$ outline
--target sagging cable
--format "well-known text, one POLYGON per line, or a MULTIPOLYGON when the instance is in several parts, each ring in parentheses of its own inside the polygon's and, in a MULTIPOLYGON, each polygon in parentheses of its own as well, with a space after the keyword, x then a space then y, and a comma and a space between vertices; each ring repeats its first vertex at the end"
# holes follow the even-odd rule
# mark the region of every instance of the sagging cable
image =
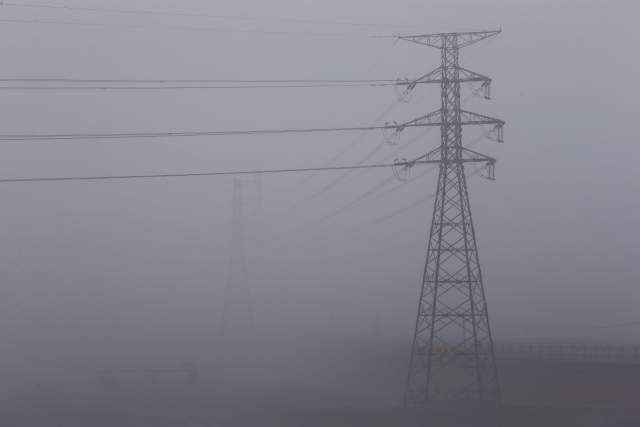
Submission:
POLYGON ((391 122, 386 122, 382 131, 386 143, 393 146, 398 145, 399 141, 400 131, 404 130, 404 126, 400 125, 395 121, 391 122), (391 135, 388 134, 387 129, 395 129, 391 135))
POLYGON ((408 180, 410 175, 410 169, 414 164, 414 162, 408 162, 404 157, 401 162, 399 159, 395 159, 392 168, 395 178, 399 181, 403 182, 408 180), (402 169, 398 169, 399 165, 403 165, 402 169))
POLYGON ((483 132, 485 137, 490 140, 501 143, 504 143, 503 136, 503 129, 504 123, 499 123, 494 126, 495 127, 488 132, 486 128, 482 123, 480 126, 483 132))
POLYGON ((403 79, 397 79, 394 87, 398 101, 405 103, 410 101, 411 97, 411 93, 413 89, 417 85, 416 81, 411 81, 405 78, 403 79), (406 90, 401 93, 399 87, 400 86, 407 86, 406 90))

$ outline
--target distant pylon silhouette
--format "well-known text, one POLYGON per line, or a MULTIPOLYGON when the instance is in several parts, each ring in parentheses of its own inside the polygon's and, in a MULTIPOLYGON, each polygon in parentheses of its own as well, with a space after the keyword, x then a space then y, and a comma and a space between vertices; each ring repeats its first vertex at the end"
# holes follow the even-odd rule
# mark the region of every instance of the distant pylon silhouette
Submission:
POLYGON ((500 393, 486 303, 467 188, 464 164, 468 163, 479 173, 475 162, 485 162, 489 178, 493 179, 494 159, 464 148, 462 144, 462 125, 482 125, 486 135, 493 133, 495 140, 502 142, 503 121, 461 110, 460 87, 462 82, 479 83, 485 98, 489 99, 489 86, 491 79, 461 68, 458 63, 459 49, 499 33, 500 31, 484 32, 452 33, 405 37, 399 38, 441 49, 442 64, 439 68, 416 81, 424 83, 438 83, 441 87, 441 109, 408 123, 439 126, 441 130, 441 147, 422 157, 439 160, 439 174, 426 260, 404 401, 405 406, 427 405, 433 403, 500 402, 500 393), (494 125, 490 133, 484 129, 484 125, 494 125))
POLYGON ((233 209, 232 224, 231 254, 224 297, 224 303, 222 320, 221 337, 222 345, 226 347, 232 346, 236 348, 249 350, 254 344, 254 327, 248 278, 245 260, 244 239, 244 226, 242 194, 242 181, 234 179, 232 205, 233 209))

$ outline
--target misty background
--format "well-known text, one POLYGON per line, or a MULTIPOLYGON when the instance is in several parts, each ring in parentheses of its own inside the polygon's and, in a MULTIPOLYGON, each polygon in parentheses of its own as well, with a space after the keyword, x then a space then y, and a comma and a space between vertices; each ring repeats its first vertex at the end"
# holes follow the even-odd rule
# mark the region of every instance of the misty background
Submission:
MULTIPOLYGON (((506 121, 503 145, 484 139, 472 149, 496 158, 496 182, 470 177, 468 185, 494 340, 585 342, 639 342, 640 324, 604 329, 569 330, 639 322, 640 232, 637 221, 640 202, 638 180, 640 92, 637 33, 638 3, 631 1, 234 1, 66 1, 65 6, 296 20, 413 26, 417 28, 302 23, 0 6, 3 34, 0 78, 155 79, 415 79, 440 66, 439 50, 387 37, 350 37, 346 35, 401 36, 464 30, 504 30, 499 36, 460 50, 461 66, 492 78, 492 101, 473 98, 462 108, 506 121), (247 31, 243 32, 173 29, 167 27, 247 31), (67 22, 53 24, 15 21, 67 22)), ((143 361, 159 365, 187 360, 206 370, 217 343, 230 256, 232 176, 63 182, 0 183, 0 326, 2 383, 11 385, 37 378, 72 376, 100 367, 143 361)), ((374 340, 377 315, 381 337, 409 347, 414 325, 434 199, 382 220, 436 192, 437 169, 404 185, 394 181, 362 201, 376 199, 315 224, 392 176, 391 169, 359 170, 310 201, 344 172, 323 172, 302 183, 309 173, 263 174, 259 194, 250 175, 244 177, 245 246, 257 340, 261 345, 317 339, 374 340)), ((397 99, 392 86, 389 87, 189 90, 1 91, 0 134, 108 133, 254 130, 368 126, 397 99)), ((143 139, 1 142, 0 178, 15 178, 189 173, 320 167, 359 136, 360 132, 143 139)), ((419 84, 408 103, 401 103, 380 121, 402 123, 439 109, 439 86, 419 84)), ((335 163, 355 165, 384 140, 381 131, 371 131, 335 163)), ((413 159, 439 146, 439 129, 430 130, 395 157, 413 159)), ((376 163, 398 147, 386 146, 364 163, 376 163)), ((402 132, 400 145, 421 133, 422 127, 402 132)), ((480 129, 464 128, 465 143, 480 137, 480 129)), ((428 167, 416 166, 410 173, 413 177, 428 167)))

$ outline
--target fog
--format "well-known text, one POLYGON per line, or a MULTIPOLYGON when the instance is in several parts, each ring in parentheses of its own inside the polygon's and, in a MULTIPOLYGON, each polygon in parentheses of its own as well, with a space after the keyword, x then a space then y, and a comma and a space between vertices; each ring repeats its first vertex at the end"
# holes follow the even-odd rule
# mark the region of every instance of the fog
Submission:
MULTIPOLYGON (((399 212, 436 191, 437 169, 405 184, 394 182, 362 199, 363 205, 332 215, 394 174, 388 167, 355 172, 336 184, 343 171, 261 174, 259 186, 255 175, 80 181, 0 183, 0 399, 0 408, 10 408, 17 393, 47 383, 64 384, 99 408, 96 369, 164 369, 194 365, 203 391, 223 402, 226 391, 250 383, 281 390, 305 389, 357 403, 401 405, 433 208, 433 199, 399 212), (255 341, 231 345, 221 338, 222 316, 231 255, 233 179, 242 179, 244 246, 255 341), (360 379, 380 375, 373 385, 360 379), (353 397, 357 390, 376 398, 353 397)), ((502 30, 501 35, 460 50, 461 66, 492 78, 491 101, 473 97, 463 108, 506 121, 503 145, 484 138, 472 149, 496 158, 496 182, 470 177, 468 185, 494 341, 637 344, 640 340, 639 185, 639 46, 635 38, 640 7, 634 1, 356 1, 98 1, 90 3, 66 0, 64 6, 268 19, 258 20, 44 8, 0 6, 4 36, 1 79, 305 80, 418 78, 441 65, 438 50, 392 37, 473 29, 502 30), (399 25, 395 27, 327 24, 308 21, 399 25)), ((397 99, 393 86, 352 87, 158 90, 3 90, 0 111, 3 135, 222 131, 368 127, 397 99)), ((157 138, 1 141, 0 178, 6 179, 223 172, 322 167, 360 136, 361 131, 157 138)), ((380 121, 404 123, 440 108, 439 85, 417 85, 408 103, 400 103, 380 121)), ((357 164, 385 139, 379 130, 368 133, 334 163, 342 167, 357 164)), ((393 158, 414 159, 440 145, 439 130, 434 128, 393 158)), ((377 163, 398 148, 386 145, 364 164, 377 163)), ((467 126, 462 135, 468 143, 483 134, 467 126)), ((405 129, 400 144, 417 136, 423 129, 405 129)), ((119 381, 135 391, 135 374, 119 381)), ((411 177, 428 167, 414 166, 411 177)))

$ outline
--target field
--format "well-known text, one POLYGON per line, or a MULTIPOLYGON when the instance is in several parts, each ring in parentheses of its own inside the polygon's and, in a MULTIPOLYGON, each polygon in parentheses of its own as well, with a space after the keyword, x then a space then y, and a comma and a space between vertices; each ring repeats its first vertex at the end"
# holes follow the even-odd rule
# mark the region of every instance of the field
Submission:
POLYGON ((455 426, 528 426, 625 427, 640 426, 640 373, 635 366, 627 367, 568 362, 500 360, 498 365, 504 404, 494 407, 431 407, 427 410, 402 409, 402 397, 406 370, 407 354, 396 345, 358 345, 344 342, 332 346, 320 345, 293 352, 264 351, 265 358, 231 364, 215 373, 199 373, 197 380, 178 377, 147 379, 123 377, 119 380, 122 387, 118 397, 98 388, 94 396, 66 395, 61 389, 44 396, 36 393, 16 400, 0 414, 0 425, 4 427, 85 426, 186 426, 273 427, 306 426, 372 427, 455 426))

